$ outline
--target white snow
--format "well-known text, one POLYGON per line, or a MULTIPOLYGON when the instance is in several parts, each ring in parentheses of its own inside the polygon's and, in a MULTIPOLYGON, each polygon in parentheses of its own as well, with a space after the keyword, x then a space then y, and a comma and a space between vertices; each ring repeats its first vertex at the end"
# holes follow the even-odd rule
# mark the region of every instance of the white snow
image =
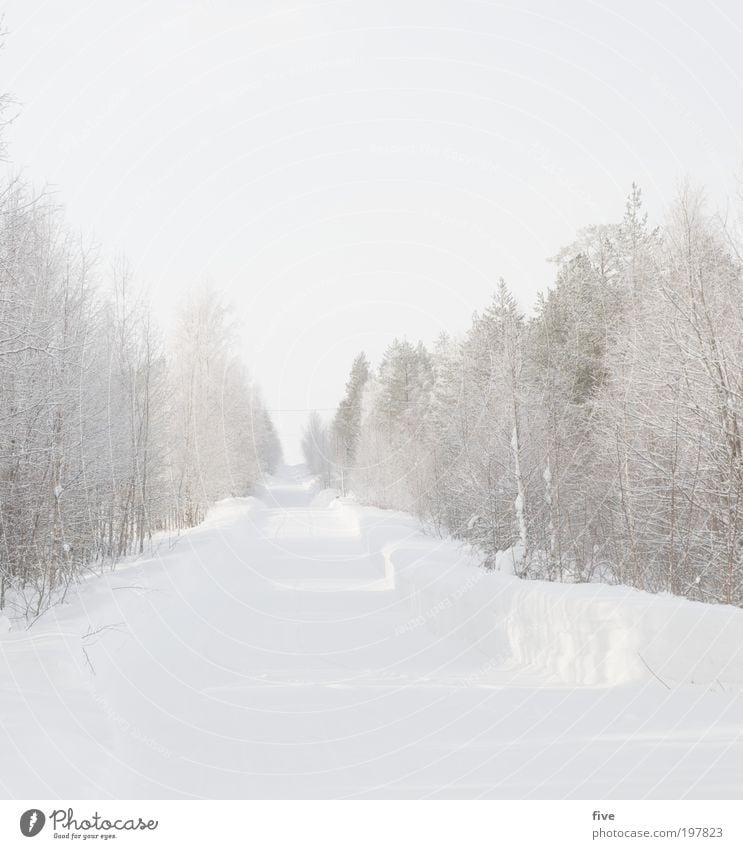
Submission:
MULTIPOLYGON (((498 554, 493 572, 484 572, 477 595, 468 595, 457 607, 454 622, 433 621, 442 638, 456 630, 470 643, 479 645, 489 657, 506 651, 511 662, 535 668, 565 684, 612 686, 641 681, 654 676, 669 685, 693 684, 716 688, 743 688, 743 611, 733 607, 697 604, 669 595, 652 595, 627 587, 612 587, 601 584, 571 584, 525 581, 513 577, 513 564, 521 558, 517 548, 498 554)), ((412 564, 394 564, 398 586, 404 585, 417 604, 429 608, 457 591, 472 573, 473 563, 457 557, 457 548, 451 543, 443 543, 423 560, 414 557, 412 564)))
POLYGON ((322 508, 326 508, 338 503, 339 495, 338 491, 334 489, 322 489, 313 497, 310 503, 311 508, 315 509, 322 508))
POLYGON ((521 581, 510 574, 505 552, 491 573, 478 568, 466 547, 424 536, 405 514, 366 508, 313 489, 311 482, 292 471, 267 487, 262 499, 233 499, 216 505, 204 524, 152 555, 82 585, 68 604, 49 610, 33 627, 0 634, 2 711, 0 787, 9 798, 284 797, 738 798, 743 784, 743 611, 595 584, 566 585, 521 581))

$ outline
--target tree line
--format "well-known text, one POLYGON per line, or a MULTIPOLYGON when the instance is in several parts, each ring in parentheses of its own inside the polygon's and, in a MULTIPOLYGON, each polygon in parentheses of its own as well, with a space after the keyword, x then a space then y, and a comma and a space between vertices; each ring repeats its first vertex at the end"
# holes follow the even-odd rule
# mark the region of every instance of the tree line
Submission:
POLYGON ((0 610, 11 603, 20 614, 36 615, 64 595, 81 572, 143 550, 156 532, 176 532, 200 522, 211 502, 224 497, 247 494, 279 462, 281 450, 272 421, 237 352, 236 335, 225 307, 211 291, 196 292, 179 309, 172 338, 166 341, 154 322, 151 308, 123 262, 108 272, 66 225, 57 203, 18 177, 9 176, 0 183, 0 610))
POLYGON ((662 226, 650 227, 639 188, 633 185, 621 222, 586 228, 556 256, 556 282, 538 298, 532 317, 525 318, 502 279, 485 309, 473 316, 471 327, 458 339, 443 334, 431 348, 395 339, 375 370, 361 353, 352 365, 344 395, 331 422, 312 414, 302 440, 306 462, 326 483, 371 504, 414 513, 432 528, 477 546, 487 567, 494 565, 496 552, 510 551, 514 570, 520 577, 565 581, 606 581, 713 602, 743 605, 743 260, 739 241, 719 217, 709 213, 701 193, 686 187, 679 194, 662 226))

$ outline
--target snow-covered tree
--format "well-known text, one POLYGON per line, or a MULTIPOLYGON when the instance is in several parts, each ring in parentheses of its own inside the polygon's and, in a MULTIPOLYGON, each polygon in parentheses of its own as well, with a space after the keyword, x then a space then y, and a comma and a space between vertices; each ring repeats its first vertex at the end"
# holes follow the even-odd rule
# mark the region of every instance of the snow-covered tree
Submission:
POLYGON ((301 441, 301 447, 305 463, 312 474, 318 477, 323 487, 330 487, 333 483, 333 455, 332 440, 330 431, 317 411, 312 411, 304 428, 301 441))
POLYGON ((0 460, 0 609, 7 603, 9 590, 21 612, 34 615, 63 594, 81 570, 143 550, 154 532, 194 524, 215 498, 245 493, 278 462, 281 450, 269 416, 231 348, 226 313, 210 297, 201 298, 181 319, 177 344, 168 359, 147 303, 123 263, 108 276, 66 228, 59 208, 16 178, 0 187, 0 460))

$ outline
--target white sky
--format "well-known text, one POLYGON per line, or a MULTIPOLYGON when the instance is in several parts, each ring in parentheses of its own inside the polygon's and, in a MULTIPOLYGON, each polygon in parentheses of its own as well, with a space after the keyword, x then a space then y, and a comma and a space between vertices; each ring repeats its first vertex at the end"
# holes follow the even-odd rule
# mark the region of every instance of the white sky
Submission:
MULTIPOLYGON (((690 174, 719 206, 735 195, 743 150, 743 5, 737 2, 596 2, 573 0, 503 3, 462 0, 349 0, 317 2, 266 0, 151 0, 147 2, 11 0, 2 4, 8 36, 0 58, 0 83, 23 107, 8 135, 11 160, 36 182, 55 185, 73 226, 93 235, 110 257, 124 251, 149 289, 164 322, 180 290, 205 279, 228 294, 244 319, 246 358, 273 409, 329 408, 337 403, 352 357, 363 347, 374 361, 396 334, 430 342, 442 329, 459 332, 486 302, 499 275, 505 276, 526 309, 553 277, 547 259, 583 225, 619 219, 632 179, 642 185, 650 217, 659 218, 679 180, 690 174)), ((289 460, 299 459, 296 438, 305 413, 275 414, 289 460)))

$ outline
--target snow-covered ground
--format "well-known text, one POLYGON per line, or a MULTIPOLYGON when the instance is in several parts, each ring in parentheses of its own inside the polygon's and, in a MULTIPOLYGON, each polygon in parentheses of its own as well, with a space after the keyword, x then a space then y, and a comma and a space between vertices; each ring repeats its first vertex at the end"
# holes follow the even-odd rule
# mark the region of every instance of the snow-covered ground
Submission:
POLYGON ((598 585, 564 586, 524 582, 503 573, 484 573, 453 543, 424 537, 411 518, 316 494, 299 470, 289 470, 258 499, 236 499, 216 505, 205 523, 154 555, 85 582, 67 604, 50 610, 31 628, 0 634, 0 793, 23 798, 264 797, 733 798, 743 795, 743 611, 598 585))

